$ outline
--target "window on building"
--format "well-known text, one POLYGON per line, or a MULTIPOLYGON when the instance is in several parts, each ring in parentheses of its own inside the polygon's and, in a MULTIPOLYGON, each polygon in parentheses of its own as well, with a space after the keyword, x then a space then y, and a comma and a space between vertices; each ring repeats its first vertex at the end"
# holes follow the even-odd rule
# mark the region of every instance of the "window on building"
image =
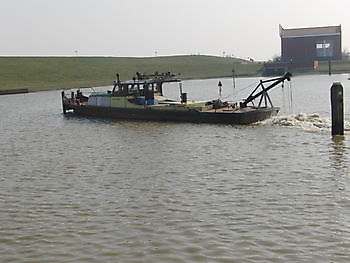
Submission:
POLYGON ((316 51, 317 57, 321 58, 332 57, 333 55, 333 41, 329 40, 324 40, 316 43, 316 51))

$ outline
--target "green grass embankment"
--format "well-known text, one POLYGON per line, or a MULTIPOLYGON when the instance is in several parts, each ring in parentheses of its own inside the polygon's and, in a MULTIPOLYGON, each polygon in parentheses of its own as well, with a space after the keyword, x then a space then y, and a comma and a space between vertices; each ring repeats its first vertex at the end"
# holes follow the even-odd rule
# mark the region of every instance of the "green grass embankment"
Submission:
POLYGON ((135 74, 135 72, 147 73, 160 72, 171 72, 176 74, 181 73, 180 77, 184 79, 205 78, 231 76, 233 67, 237 75, 247 75, 251 76, 258 75, 263 65, 256 63, 249 63, 239 59, 197 55, 195 56, 176 56, 162 57, 140 58, 106 57, 0 57, 0 90, 27 88, 30 91, 77 88, 89 86, 110 85, 115 78, 115 72, 120 73, 121 79, 126 80, 131 79, 135 74))

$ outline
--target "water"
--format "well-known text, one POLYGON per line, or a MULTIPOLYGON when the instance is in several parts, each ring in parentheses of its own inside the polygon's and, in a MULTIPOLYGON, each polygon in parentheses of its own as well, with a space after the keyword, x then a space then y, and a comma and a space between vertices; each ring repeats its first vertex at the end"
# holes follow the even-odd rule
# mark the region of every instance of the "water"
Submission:
MULTIPOLYGON (((294 77, 292 85, 294 115, 290 115, 290 106, 282 110, 282 114, 275 119, 251 126, 235 126, 196 124, 114 121, 63 116, 59 91, 0 96, 1 123, 0 194, 0 262, 307 262, 348 262, 350 255, 350 214, 349 123, 344 139, 333 140, 330 135, 329 106, 329 89, 334 80, 344 84, 346 120, 349 120, 349 82, 346 75, 294 77)), ((218 93, 216 80, 184 81, 184 90, 193 99, 216 98, 218 93)), ((231 79, 223 79, 223 97, 244 97, 249 90, 233 91, 231 79)), ((285 96, 279 88, 272 93, 274 104, 281 105, 285 96)), ((243 88, 255 83, 257 79, 237 79, 237 86, 243 88)), ((165 90, 168 96, 178 99, 178 88, 165 90)))

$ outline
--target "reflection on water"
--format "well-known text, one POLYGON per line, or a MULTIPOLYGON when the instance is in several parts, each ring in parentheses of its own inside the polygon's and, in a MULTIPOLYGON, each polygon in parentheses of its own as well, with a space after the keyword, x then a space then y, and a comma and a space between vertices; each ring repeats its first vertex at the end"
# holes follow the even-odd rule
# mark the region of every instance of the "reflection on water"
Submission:
MULTIPOLYGON (((350 171, 348 163, 349 147, 346 134, 343 139, 331 139, 328 123, 329 110, 323 99, 304 102, 305 93, 313 97, 328 92, 329 77, 296 77, 293 89, 295 107, 306 113, 280 117, 276 120, 249 126, 114 121, 61 115, 60 91, 0 97, 1 124, 0 139, 0 262, 237 262, 348 262, 350 243, 350 171), (299 95, 297 82, 305 86, 307 81, 311 86, 303 95, 299 95)), ((206 93, 197 91, 199 85, 212 96, 217 92, 217 80, 186 81, 184 87, 200 99, 206 93)), ((239 79, 236 84, 249 84, 253 79, 239 79)), ((227 87, 231 81, 223 80, 224 92, 231 93, 227 87)), ((274 104, 279 105, 277 92, 275 100, 274 104)))
POLYGON ((335 171, 347 169, 348 165, 347 162, 347 148, 345 142, 345 136, 338 135, 332 137, 332 141, 330 144, 331 148, 330 149, 330 158, 332 166, 335 171))

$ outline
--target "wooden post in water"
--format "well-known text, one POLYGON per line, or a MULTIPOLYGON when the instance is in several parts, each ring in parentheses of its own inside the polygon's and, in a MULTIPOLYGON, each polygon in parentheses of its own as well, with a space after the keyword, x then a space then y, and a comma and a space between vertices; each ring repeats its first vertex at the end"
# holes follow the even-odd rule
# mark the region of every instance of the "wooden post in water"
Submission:
POLYGON ((234 90, 236 88, 235 77, 235 70, 233 67, 232 72, 233 86, 234 90))
POLYGON ((332 136, 340 135, 344 135, 344 116, 343 95, 343 87, 341 83, 339 82, 334 82, 331 88, 331 105, 332 125, 332 136))
POLYGON ((63 114, 66 114, 66 108, 64 102, 64 98, 65 94, 63 90, 61 93, 62 104, 63 114))

